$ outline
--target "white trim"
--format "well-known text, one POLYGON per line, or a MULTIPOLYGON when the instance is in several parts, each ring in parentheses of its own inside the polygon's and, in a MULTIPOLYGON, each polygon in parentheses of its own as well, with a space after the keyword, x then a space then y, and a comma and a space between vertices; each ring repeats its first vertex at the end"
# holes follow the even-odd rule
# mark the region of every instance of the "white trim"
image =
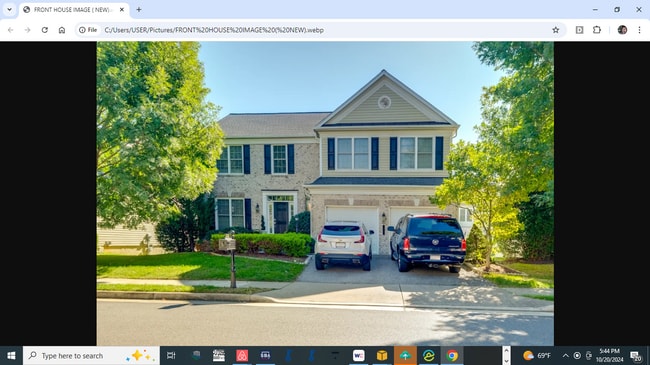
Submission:
POLYGON ((338 195, 336 194, 379 195, 393 196, 404 195, 424 195, 426 196, 433 195, 436 187, 434 186, 415 186, 393 185, 328 185, 324 186, 314 185, 307 185, 306 187, 311 195, 338 195))
POLYGON ((334 171, 350 172, 359 171, 371 171, 372 159, 372 137, 356 136, 339 136, 335 137, 335 167, 334 171), (355 141, 358 140, 367 140, 367 148, 366 152, 367 156, 367 167, 363 168, 356 167, 355 162, 355 141), (351 163, 352 167, 350 168, 339 168, 339 154, 341 149, 339 143, 341 139, 347 139, 351 141, 350 152, 351 163))
MULTIPOLYGON (((271 175, 282 175, 280 176, 288 175, 289 167, 289 156, 288 145, 286 144, 275 143, 270 145, 270 163, 271 175), (283 172, 275 172, 275 147, 284 147, 284 157, 285 167, 283 172)), ((282 161, 282 158, 277 160, 282 161)), ((295 155, 295 149, 294 152, 295 155)))
POLYGON ((313 137, 293 137, 286 136, 288 137, 266 138, 267 137, 244 138, 225 138, 226 145, 231 145, 246 144, 253 145, 276 144, 278 145, 283 144, 311 144, 318 143, 319 138, 315 136, 313 137))
POLYGON ((293 196, 293 204, 288 201, 290 207, 288 219, 290 220, 292 216, 291 212, 293 212, 293 215, 298 214, 298 191, 262 191, 262 200, 261 215, 264 216, 266 228, 264 232, 269 233, 273 233, 273 216, 268 214, 269 210, 269 196, 293 196))

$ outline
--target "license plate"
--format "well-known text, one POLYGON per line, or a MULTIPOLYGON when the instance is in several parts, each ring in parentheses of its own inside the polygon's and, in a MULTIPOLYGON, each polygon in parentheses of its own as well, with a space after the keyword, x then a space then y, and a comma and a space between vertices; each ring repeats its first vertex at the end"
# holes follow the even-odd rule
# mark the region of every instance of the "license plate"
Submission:
POLYGON ((345 243, 343 243, 337 242, 336 244, 336 248, 345 248, 345 243))
POLYGON ((440 255, 430 255, 430 260, 440 260, 440 255))

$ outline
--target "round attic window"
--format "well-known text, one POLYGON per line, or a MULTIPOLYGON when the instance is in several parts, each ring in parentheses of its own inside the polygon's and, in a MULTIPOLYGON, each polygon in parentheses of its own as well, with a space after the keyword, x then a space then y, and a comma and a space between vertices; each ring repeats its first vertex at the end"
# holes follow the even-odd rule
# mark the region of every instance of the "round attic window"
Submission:
POLYGON ((381 109, 388 109, 391 105, 391 98, 385 95, 378 98, 378 107, 381 109))

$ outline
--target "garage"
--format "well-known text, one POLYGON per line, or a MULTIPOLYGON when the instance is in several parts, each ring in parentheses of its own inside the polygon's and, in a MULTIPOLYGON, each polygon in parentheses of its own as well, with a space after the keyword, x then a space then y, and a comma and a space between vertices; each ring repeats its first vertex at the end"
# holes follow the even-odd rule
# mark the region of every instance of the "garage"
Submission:
POLYGON ((378 208, 376 207, 352 207, 348 206, 344 207, 328 207, 326 209, 326 220, 330 221, 337 220, 358 220, 363 222, 368 230, 372 230, 375 232, 372 236, 373 242, 371 247, 373 254, 379 254, 379 232, 381 228, 379 225, 378 208))
POLYGON ((409 213, 418 214, 428 213, 435 212, 443 212, 439 208, 435 208, 430 206, 428 207, 391 207, 389 217, 390 215, 390 220, 388 224, 394 226, 395 226, 398 220, 403 216, 409 213))

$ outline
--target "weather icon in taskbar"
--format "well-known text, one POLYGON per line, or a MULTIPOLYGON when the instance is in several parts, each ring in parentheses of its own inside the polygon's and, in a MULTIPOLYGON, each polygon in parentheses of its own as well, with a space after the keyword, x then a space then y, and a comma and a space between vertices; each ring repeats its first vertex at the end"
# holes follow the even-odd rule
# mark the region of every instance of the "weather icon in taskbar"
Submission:
POLYGON ((527 351, 524 351, 523 356, 524 360, 529 361, 534 359, 535 357, 533 352, 529 350, 525 350, 527 351))

